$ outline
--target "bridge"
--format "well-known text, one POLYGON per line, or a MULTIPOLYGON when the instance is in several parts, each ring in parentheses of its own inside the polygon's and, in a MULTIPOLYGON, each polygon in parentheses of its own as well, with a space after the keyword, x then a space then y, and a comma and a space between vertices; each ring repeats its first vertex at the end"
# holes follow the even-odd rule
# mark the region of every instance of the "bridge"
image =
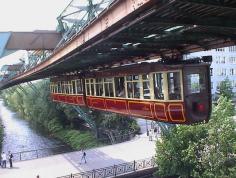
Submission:
MULTIPOLYGON (((38 79, 49 78, 65 74, 75 74, 92 70, 106 69, 112 67, 151 59, 159 57, 165 59, 179 59, 185 54, 192 52, 212 49, 235 45, 236 29, 236 0, 207 0, 205 1, 193 0, 115 0, 105 1, 95 4, 90 0, 86 7, 79 6, 75 0, 73 0, 58 18, 60 32, 50 33, 44 39, 42 34, 38 37, 28 35, 30 40, 24 39, 24 45, 21 40, 10 40, 5 46, 11 49, 20 49, 19 45, 26 50, 41 50, 37 55, 43 58, 27 68, 20 68, 11 75, 6 75, 1 82, 0 88, 3 89, 22 83, 38 79), (52 38, 50 45, 47 41, 50 35, 52 38), (32 39, 39 40, 32 45, 32 39)), ((16 34, 15 39, 17 39, 17 35, 22 37, 27 34, 16 34)))

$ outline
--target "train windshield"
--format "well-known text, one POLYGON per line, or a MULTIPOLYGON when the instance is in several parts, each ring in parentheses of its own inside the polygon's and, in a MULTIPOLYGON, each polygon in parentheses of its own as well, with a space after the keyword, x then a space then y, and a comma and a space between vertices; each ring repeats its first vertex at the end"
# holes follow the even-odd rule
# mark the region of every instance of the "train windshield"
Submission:
POLYGON ((185 87, 184 85, 185 91, 184 90, 185 96, 185 100, 186 116, 187 118, 191 118, 191 123, 203 121, 209 119, 210 108, 211 106, 210 87, 209 85, 210 81, 209 70, 209 66, 188 66, 184 68, 184 81, 185 87))
POLYGON ((193 94, 202 93, 206 91, 206 78, 203 71, 196 71, 198 72, 191 73, 187 75, 187 93, 189 94, 193 94))

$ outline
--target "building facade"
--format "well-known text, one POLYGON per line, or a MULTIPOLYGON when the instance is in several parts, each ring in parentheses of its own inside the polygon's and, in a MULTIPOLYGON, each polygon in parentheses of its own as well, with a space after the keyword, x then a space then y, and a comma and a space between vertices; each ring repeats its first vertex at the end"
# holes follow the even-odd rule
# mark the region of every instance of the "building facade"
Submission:
POLYGON ((233 92, 236 93, 236 46, 231 46, 229 47, 223 48, 219 48, 211 50, 199 52, 192 53, 186 56, 188 58, 204 56, 208 56, 208 55, 212 56, 213 60, 211 66, 211 84, 213 98, 215 96, 217 89, 217 87, 221 84, 219 83, 227 78, 230 80, 232 88, 233 88, 233 92))

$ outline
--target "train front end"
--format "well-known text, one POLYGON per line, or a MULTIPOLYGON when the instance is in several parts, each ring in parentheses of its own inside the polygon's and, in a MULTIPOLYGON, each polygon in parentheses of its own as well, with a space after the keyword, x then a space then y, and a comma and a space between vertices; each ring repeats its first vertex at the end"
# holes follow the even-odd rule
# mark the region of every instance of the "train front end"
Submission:
POLYGON ((194 65, 190 65, 184 66, 183 71, 184 96, 185 108, 186 117, 189 123, 189 124, 203 122, 208 122, 210 117, 211 111, 211 92, 210 71, 210 64, 206 63, 202 63, 204 64, 194 65))

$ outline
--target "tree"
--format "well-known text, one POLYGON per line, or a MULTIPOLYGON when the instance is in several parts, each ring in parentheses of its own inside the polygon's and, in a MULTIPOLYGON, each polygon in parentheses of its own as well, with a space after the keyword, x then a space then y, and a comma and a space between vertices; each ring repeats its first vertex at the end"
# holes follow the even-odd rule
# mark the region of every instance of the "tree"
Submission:
POLYGON ((227 97, 228 99, 232 99, 234 95, 234 92, 233 94, 231 83, 229 79, 228 80, 228 76, 225 80, 221 81, 219 86, 217 88, 217 92, 215 93, 221 96, 227 97))
POLYGON ((202 124, 194 126, 178 126, 173 128, 169 133, 162 136, 162 140, 156 142, 156 162, 158 166, 158 170, 156 174, 162 176, 167 176, 178 175, 182 177, 231 177, 236 177, 236 160, 235 156, 236 152, 236 124, 232 117, 234 114, 234 107, 231 102, 225 97, 220 97, 215 107, 213 108, 213 112, 210 120, 208 124, 202 124))

